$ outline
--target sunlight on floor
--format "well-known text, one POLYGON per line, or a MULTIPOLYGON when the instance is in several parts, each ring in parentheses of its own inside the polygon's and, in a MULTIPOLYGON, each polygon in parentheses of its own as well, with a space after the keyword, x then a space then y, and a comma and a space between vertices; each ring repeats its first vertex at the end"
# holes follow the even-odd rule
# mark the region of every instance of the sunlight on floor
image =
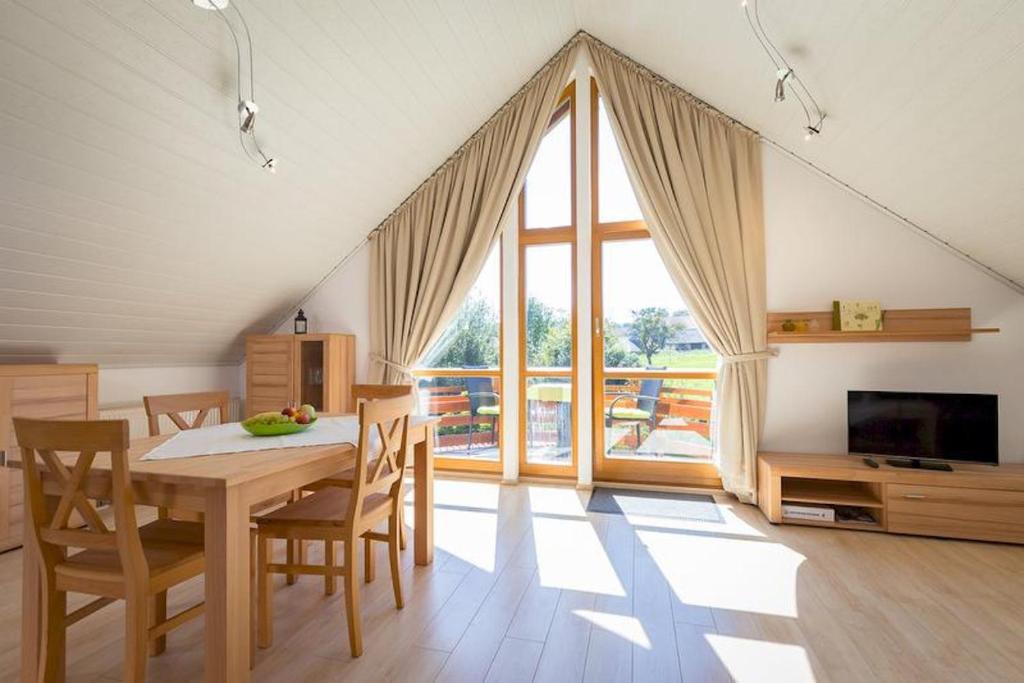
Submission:
POLYGON ((532 522, 539 576, 541 586, 616 596, 625 596, 625 591, 598 536, 589 520, 567 520, 534 516, 532 522))
POLYGON ((737 683, 765 682, 814 683, 815 678, 805 650, 801 646, 706 633, 705 637, 717 656, 737 683))
POLYGON ((456 506, 462 508, 474 508, 484 510, 497 510, 500 496, 500 487, 492 482, 443 479, 435 479, 434 494, 435 505, 443 505, 456 506))
POLYGON ((528 491, 530 509, 533 514, 541 514, 558 515, 584 518, 586 514, 584 505, 578 492, 572 488, 547 486, 531 486, 528 491))
MULTIPOLYGON (((500 487, 494 483, 484 482, 445 480, 435 480, 434 540, 436 547, 484 571, 493 572, 495 568, 500 487)), ((414 527, 413 495, 406 495, 405 519, 407 524, 414 527)))
POLYGON ((637 530, 638 539, 646 548, 682 603, 722 609, 797 618, 796 586, 797 572, 805 557, 778 543, 694 534, 683 531, 659 531, 637 530))
POLYGON ((624 516, 629 523, 635 527, 650 527, 668 529, 692 530, 731 536, 745 536, 755 538, 764 538, 765 534, 755 528, 735 514, 733 506, 726 504, 717 503, 717 508, 722 518, 720 522, 709 522, 697 520, 647 515, 626 512, 624 516))
POLYGON ((651 642, 640 620, 633 616, 604 612, 600 612, 583 609, 575 609, 572 613, 590 622, 594 625, 619 637, 633 644, 648 650, 652 648, 651 642))

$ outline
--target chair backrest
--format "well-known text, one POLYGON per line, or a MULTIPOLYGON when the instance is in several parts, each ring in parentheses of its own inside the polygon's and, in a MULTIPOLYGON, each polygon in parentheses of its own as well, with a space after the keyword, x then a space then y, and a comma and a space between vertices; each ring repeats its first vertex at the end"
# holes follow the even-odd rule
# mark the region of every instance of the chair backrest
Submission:
POLYGON ((147 416, 150 437, 160 435, 159 416, 166 415, 181 431, 201 427, 211 410, 215 408, 219 409, 219 418, 221 423, 227 422, 230 396, 228 391, 203 392, 179 394, 144 396, 143 401, 147 416), (182 417, 180 413, 196 411, 197 414, 191 424, 182 417))
POLYGON ((465 380, 471 411, 475 414, 480 407, 487 406, 493 406, 498 404, 498 400, 493 388, 493 379, 490 377, 466 377, 465 380))
POLYGON ((358 407, 360 429, 349 516, 356 525, 366 497, 375 494, 400 495, 409 447, 408 437, 412 400, 411 394, 397 397, 363 401, 358 407))
POLYGON ((640 382, 639 396, 637 400, 637 408, 648 412, 653 415, 656 409, 659 397, 664 380, 659 378, 654 379, 646 379, 640 382))
POLYGON ((411 395, 414 388, 410 385, 391 385, 369 384, 354 384, 352 387, 352 397, 354 402, 358 404, 362 401, 402 397, 411 395))
POLYGON ((64 558, 67 547, 118 550, 124 574, 147 576, 148 572, 137 525, 128 459, 129 429, 127 420, 85 421, 43 420, 14 418, 13 422, 22 456, 26 501, 32 516, 32 532, 42 555, 43 566, 49 571, 64 558), (115 530, 109 529, 86 495, 85 487, 96 456, 108 452, 111 464, 111 489, 114 512, 115 530), (59 496, 56 506, 48 506, 44 492, 44 479, 59 496), (85 529, 69 527, 72 511, 77 511, 87 525, 85 529), (72 452, 78 452, 72 463, 72 452))

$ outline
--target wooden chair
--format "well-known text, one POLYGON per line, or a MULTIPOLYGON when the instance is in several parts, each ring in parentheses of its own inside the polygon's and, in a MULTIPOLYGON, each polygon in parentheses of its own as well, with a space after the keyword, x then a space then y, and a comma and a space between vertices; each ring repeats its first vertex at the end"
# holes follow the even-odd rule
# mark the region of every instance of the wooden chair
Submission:
POLYGON ((149 643, 163 638, 167 632, 204 613, 202 602, 170 618, 156 615, 149 607, 151 600, 173 586, 204 573, 203 528, 201 524, 163 519, 138 527, 127 453, 129 444, 128 421, 55 421, 14 418, 13 422, 22 454, 27 505, 31 512, 34 551, 39 553, 42 573, 44 629, 40 645, 40 669, 44 681, 63 680, 67 628, 117 599, 125 600, 124 681, 144 681, 149 643), (115 530, 110 530, 82 491, 94 461, 100 453, 110 453, 115 530), (69 614, 65 611, 68 591, 99 596, 95 600, 69 614), (43 474, 56 482, 60 500, 44 497, 43 474), (85 529, 68 527, 73 509, 86 523, 85 529), (56 452, 78 452, 73 464, 58 456, 56 452), (69 555, 69 548, 85 549, 69 555))
POLYGON ((194 393, 144 396, 143 401, 147 417, 150 437, 160 435, 159 417, 165 414, 178 429, 187 430, 201 427, 212 409, 218 409, 220 424, 228 421, 230 395, 226 390, 194 393), (181 413, 196 411, 197 415, 191 423, 182 417, 181 413))
POLYGON ((297 573, 344 577, 346 609, 351 653, 355 658, 363 653, 358 583, 356 575, 356 548, 360 537, 387 542, 395 601, 398 608, 403 606, 399 559, 399 514, 402 504, 403 475, 409 450, 408 439, 411 399, 406 396, 362 402, 358 407, 360 427, 354 478, 350 487, 328 486, 294 502, 258 518, 258 645, 267 648, 272 644, 272 605, 273 601, 271 573, 297 573), (326 553, 323 566, 270 563, 272 539, 296 539, 344 543, 343 564, 337 567, 331 553, 326 553), (387 534, 374 531, 375 525, 386 520, 387 534), (371 442, 375 434, 377 443, 371 442))
MULTIPOLYGON (((357 406, 365 401, 411 396, 414 388, 410 385, 389 385, 357 384, 352 386, 353 401, 357 406)), ((305 488, 309 490, 316 490, 329 486, 350 488, 355 478, 355 465, 326 479, 317 481, 305 488)), ((368 536, 365 540, 364 557, 364 576, 367 583, 375 579, 375 563, 372 548, 373 539, 368 536)), ((406 529, 404 522, 404 504, 399 508, 399 535, 400 547, 403 551, 407 546, 406 529)), ((335 577, 330 574, 325 574, 325 594, 332 595, 335 589, 335 577)), ((334 560, 334 550, 333 543, 328 541, 325 546, 325 554, 330 562, 334 560)))

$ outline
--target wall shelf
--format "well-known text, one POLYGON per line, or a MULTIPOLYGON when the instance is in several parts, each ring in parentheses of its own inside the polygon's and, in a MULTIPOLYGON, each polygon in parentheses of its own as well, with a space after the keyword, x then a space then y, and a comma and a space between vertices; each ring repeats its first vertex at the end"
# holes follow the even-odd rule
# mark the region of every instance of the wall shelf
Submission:
POLYGON ((944 309, 889 309, 884 311, 883 324, 884 329, 880 331, 844 331, 832 330, 832 311, 796 312, 770 312, 767 317, 768 343, 835 343, 868 342, 956 342, 971 341, 974 334, 999 332, 998 328, 972 328, 970 308, 948 308, 944 309), (808 321, 808 330, 787 332, 781 328, 786 320, 808 321))

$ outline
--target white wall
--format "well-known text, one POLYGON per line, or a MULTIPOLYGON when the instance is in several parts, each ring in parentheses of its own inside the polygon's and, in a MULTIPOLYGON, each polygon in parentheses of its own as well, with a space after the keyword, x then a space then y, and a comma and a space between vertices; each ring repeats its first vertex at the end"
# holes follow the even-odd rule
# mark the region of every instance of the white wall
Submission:
MULTIPOLYGON (((369 282, 370 248, 365 246, 352 255, 342 268, 325 281, 322 285, 302 307, 307 318, 309 332, 326 333, 347 333, 356 335, 356 382, 366 381, 369 361, 369 336, 370 332, 369 311, 369 282)), ((278 328, 277 333, 289 333, 293 331, 293 323, 290 319, 278 328)))
POLYGON ((192 392, 227 389, 233 397, 242 395, 242 378, 237 365, 216 366, 177 366, 173 367, 119 368, 101 367, 99 371, 99 403, 101 408, 131 404, 141 404, 142 395, 192 392))
POLYGON ((769 310, 828 310, 834 298, 878 298, 886 308, 972 307, 975 327, 1000 327, 1002 333, 978 335, 969 343, 781 344, 779 357, 769 361, 768 405, 762 449, 834 453, 846 451, 846 390, 855 389, 946 391, 997 393, 1000 399, 1000 449, 1002 462, 1024 462, 1024 297, 989 277, 770 146, 763 145, 769 310))

